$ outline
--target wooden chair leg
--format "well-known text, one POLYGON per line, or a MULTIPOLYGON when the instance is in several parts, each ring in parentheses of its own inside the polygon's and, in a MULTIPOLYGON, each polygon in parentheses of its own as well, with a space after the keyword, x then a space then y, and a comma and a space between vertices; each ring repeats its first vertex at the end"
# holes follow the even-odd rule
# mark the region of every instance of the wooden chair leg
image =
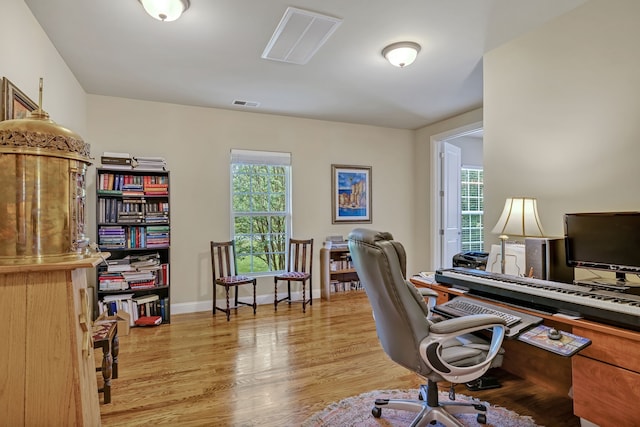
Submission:
POLYGON ((118 366, 119 344, 119 338, 117 332, 117 328, 111 344, 112 364, 112 379, 118 379, 118 366))
POLYGON ((230 319, 230 309, 229 290, 229 285, 225 286, 226 296, 226 311, 227 321, 231 320, 230 319))
POLYGON ((213 288, 213 305, 212 312, 215 317, 215 315, 217 310, 217 306, 216 295, 217 287, 214 283, 213 288))
POLYGON ((274 311, 277 311, 278 300, 277 293, 277 287, 278 283, 277 279, 274 279, 274 311))
POLYGON ((257 304, 257 291, 256 293, 257 280, 254 279, 253 284, 253 311, 254 315, 256 314, 257 304))

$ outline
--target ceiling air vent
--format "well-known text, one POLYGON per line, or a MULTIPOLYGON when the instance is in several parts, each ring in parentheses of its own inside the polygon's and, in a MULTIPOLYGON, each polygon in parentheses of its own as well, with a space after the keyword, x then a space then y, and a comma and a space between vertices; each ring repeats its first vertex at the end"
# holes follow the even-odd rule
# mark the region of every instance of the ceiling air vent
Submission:
POLYGON ((234 100, 232 104, 235 106, 248 107, 257 107, 261 104, 259 102, 251 101, 238 100, 234 100))
POLYGON ((263 59, 299 64, 306 64, 343 21, 340 19, 300 9, 289 6, 262 54, 263 59))

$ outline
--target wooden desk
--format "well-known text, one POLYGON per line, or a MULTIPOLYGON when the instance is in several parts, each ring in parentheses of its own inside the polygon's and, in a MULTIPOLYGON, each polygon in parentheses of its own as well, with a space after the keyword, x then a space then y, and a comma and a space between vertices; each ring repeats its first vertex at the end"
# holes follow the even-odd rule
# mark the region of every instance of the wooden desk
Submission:
POLYGON ((87 294, 86 271, 101 262, 100 257, 50 264, 0 266, 0 362, 0 424, 11 426, 99 426, 101 422, 93 346, 91 342, 91 312, 87 294))
MULTIPOLYGON (((633 331, 586 320, 542 314, 517 307, 489 301, 493 304, 542 317, 545 325, 592 339, 592 344, 571 358, 563 357, 516 340, 504 340, 503 345, 505 352, 502 368, 524 379, 546 387, 556 393, 565 394, 573 392, 574 414, 601 426, 627 426, 638 425, 638 402, 640 402, 640 333, 633 331)), ((441 284, 428 284, 416 277, 410 280, 418 287, 425 287, 435 290, 438 294, 437 304, 443 303, 457 296, 464 295, 469 298, 482 299, 441 284)))

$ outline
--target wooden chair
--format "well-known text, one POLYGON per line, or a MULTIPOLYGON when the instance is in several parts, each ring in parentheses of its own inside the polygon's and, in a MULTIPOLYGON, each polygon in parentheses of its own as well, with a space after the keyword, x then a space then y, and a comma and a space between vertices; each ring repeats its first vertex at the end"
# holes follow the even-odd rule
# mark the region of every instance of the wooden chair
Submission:
POLYGON ((291 282, 300 282, 302 285, 302 303, 303 313, 306 312, 306 304, 312 305, 312 276, 313 254, 313 239, 303 240, 290 239, 287 258, 287 269, 285 272, 275 276, 274 281, 275 288, 274 293, 274 304, 276 312, 279 302, 287 300, 290 306, 291 301, 291 282), (287 296, 278 300, 278 281, 287 281, 287 296), (309 299, 306 298, 306 282, 309 281, 309 299))
POLYGON ((101 372, 103 377, 103 387, 98 387, 98 392, 103 394, 103 403, 107 404, 111 402, 111 379, 118 379, 118 365, 119 343, 117 326, 117 320, 99 320, 94 323, 92 330, 92 337, 94 349, 102 349, 102 362, 100 367, 96 367, 96 372, 101 372))
POLYGON ((213 315, 215 315, 217 310, 225 312, 227 317, 228 322, 230 319, 231 308, 236 309, 241 305, 253 307, 253 313, 256 314, 256 278, 237 274, 237 268, 235 248, 235 244, 233 240, 232 241, 218 242, 211 241, 211 258, 213 277, 213 315), (253 304, 238 301, 238 285, 253 284, 253 304), (224 286, 226 293, 226 309, 217 306, 216 297, 217 286, 224 286), (235 303, 233 307, 230 306, 229 291, 231 287, 235 287, 235 303))

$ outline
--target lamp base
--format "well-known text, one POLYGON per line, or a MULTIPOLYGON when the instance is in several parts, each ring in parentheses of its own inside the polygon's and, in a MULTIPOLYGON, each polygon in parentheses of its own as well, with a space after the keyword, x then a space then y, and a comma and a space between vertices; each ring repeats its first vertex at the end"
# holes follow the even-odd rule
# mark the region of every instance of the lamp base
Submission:
POLYGON ((508 236, 506 235, 500 235, 499 238, 501 242, 501 274, 505 274, 506 268, 506 241, 508 240, 508 236))

